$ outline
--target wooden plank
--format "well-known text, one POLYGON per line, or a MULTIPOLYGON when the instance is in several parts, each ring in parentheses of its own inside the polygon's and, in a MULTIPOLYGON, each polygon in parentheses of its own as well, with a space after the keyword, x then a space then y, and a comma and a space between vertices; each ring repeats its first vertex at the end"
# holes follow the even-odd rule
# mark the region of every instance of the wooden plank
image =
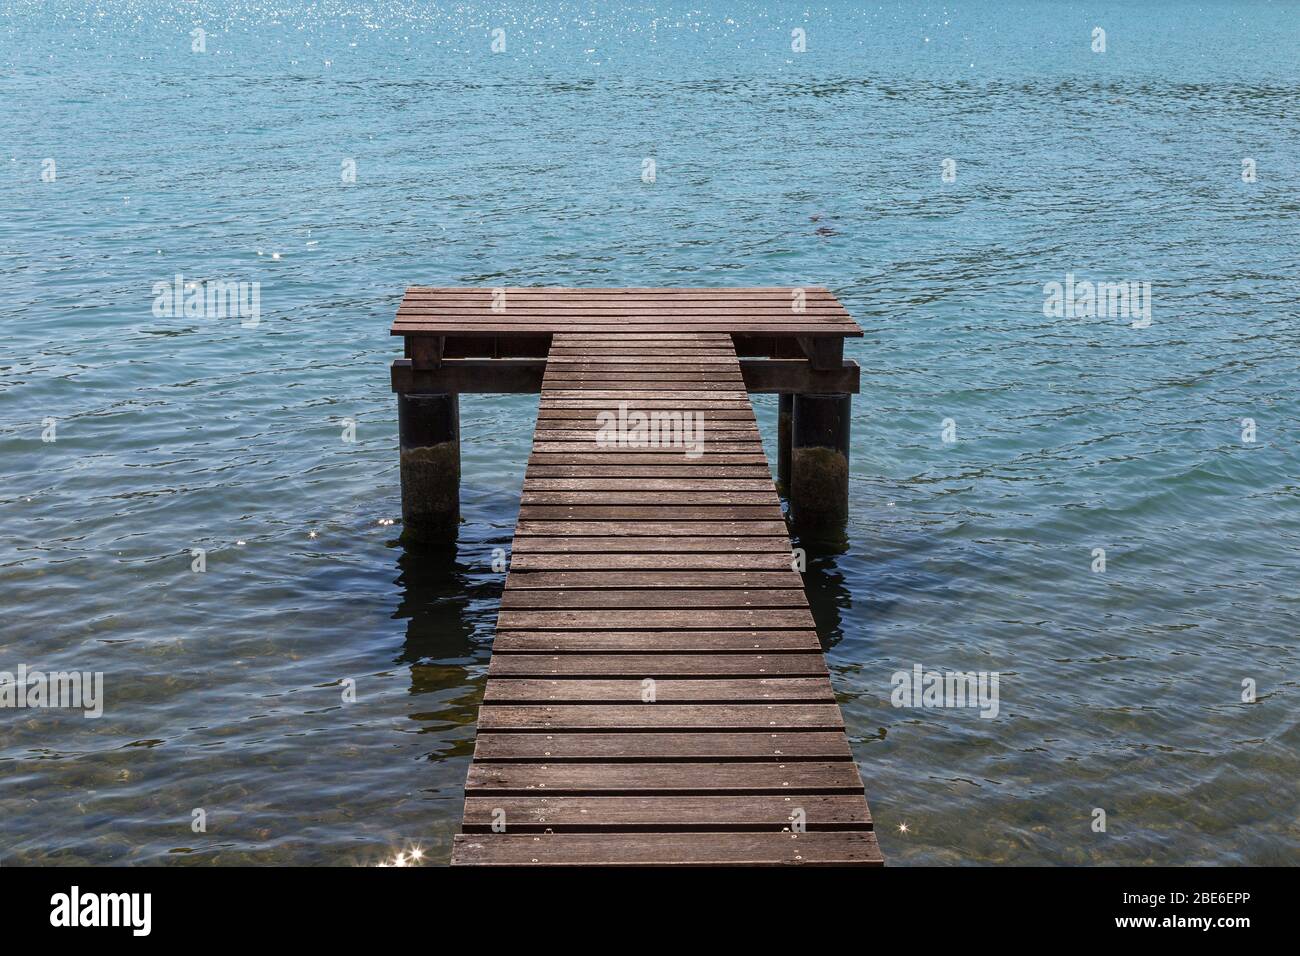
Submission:
POLYGON ((483 703, 582 704, 605 703, 617 704, 642 703, 651 689, 657 703, 729 703, 752 701, 772 703, 833 702, 834 698, 828 678, 661 679, 648 686, 643 679, 587 679, 500 678, 487 681, 483 703))
POLYGON ((615 449, 592 449, 583 453, 533 454, 528 467, 561 464, 596 464, 603 467, 624 467, 630 464, 653 464, 660 467, 679 467, 712 468, 725 464, 767 464, 767 459, 758 454, 734 454, 710 453, 708 457, 688 458, 684 455, 674 458, 665 458, 661 455, 643 454, 639 451, 615 449))
MULTIPOLYGON (((578 491, 543 491, 525 489, 521 495, 521 503, 527 505, 611 505, 630 506, 667 505, 694 510, 700 506, 763 505, 780 510, 779 500, 773 490, 755 491, 740 491, 723 489, 711 490, 633 491, 629 490, 609 491, 584 490, 578 491)), ((662 509, 655 509, 661 515, 662 509)))
MULTIPOLYGON (((698 394, 693 397, 689 394, 683 395, 670 390, 658 394, 632 393, 625 395, 611 395, 615 399, 620 398, 629 403, 636 403, 636 408, 663 408, 681 410, 703 408, 731 408, 740 412, 749 406, 749 400, 742 388, 725 395, 698 394)), ((611 408, 610 395, 552 395, 546 405, 550 408, 611 408)), ((630 365, 628 371, 654 372, 659 370, 651 365, 630 365)), ((576 365, 576 368, 590 369, 590 365, 576 365)), ((682 368, 680 364, 674 368, 682 368)))
POLYGON ((547 795, 712 794, 864 793, 857 769, 850 761, 769 763, 701 763, 674 765, 659 763, 573 764, 475 763, 470 770, 465 789, 476 796, 517 795, 545 791, 547 795))
MULTIPOLYGON (((647 289, 642 290, 581 288, 559 289, 536 287, 521 287, 494 289, 436 289, 420 287, 409 287, 404 298, 410 300, 425 298, 453 301, 489 301, 502 296, 508 301, 516 298, 530 301, 587 303, 596 301, 669 303, 683 301, 724 302, 732 300, 748 303, 767 301, 787 308, 794 298, 794 289, 774 287, 768 289, 748 288, 686 289, 679 290, 647 289)), ((808 304, 825 301, 838 302, 828 289, 802 289, 802 296, 808 304)))
MULTIPOLYGON (((575 419, 579 421, 593 421, 595 417, 590 411, 579 408, 553 408, 549 406, 544 406, 537 411, 537 421, 542 421, 554 419, 575 419)), ((743 408, 712 408, 708 414, 708 421, 755 421, 753 408, 747 406, 743 408)))
POLYGON ((712 832, 594 833, 516 833, 462 834, 454 837, 452 863, 458 865, 501 866, 823 866, 879 866, 884 864, 873 830, 825 832, 712 832))
POLYGON ((748 651, 761 651, 769 653, 821 651, 820 642, 815 630, 784 630, 724 631, 542 631, 501 631, 495 637, 493 647, 495 652, 612 654, 619 653, 726 653, 748 651))
MULTIPOLYGON (((645 295, 663 296, 672 295, 707 296, 721 296, 736 295, 748 298, 757 294, 782 295, 788 297, 791 291, 790 287, 770 286, 742 287, 738 286, 692 287, 667 287, 663 286, 643 287, 570 287, 559 285, 523 286, 500 287, 504 292, 552 296, 557 294, 630 296, 645 295)), ((496 288, 490 289, 480 286, 434 286, 412 285, 406 290, 411 293, 445 293, 461 295, 487 295, 495 293, 496 288)), ((806 295, 829 294, 829 290, 823 286, 803 286, 806 295)))
POLYGON ((691 481, 707 481, 717 479, 749 478, 770 481, 770 471, 766 463, 740 464, 719 464, 715 461, 701 464, 695 461, 657 461, 652 464, 618 463, 603 458, 592 464, 575 464, 543 463, 535 459, 526 467, 525 480, 536 478, 614 478, 638 479, 673 478, 691 481))
POLYGON ((695 350, 676 355, 661 351, 639 351, 635 353, 593 355, 589 352, 581 352, 572 357, 562 355, 548 355, 547 370, 554 368, 559 371, 569 371, 589 367, 596 370, 616 370, 631 365, 649 366, 661 371, 683 371, 692 369, 708 373, 715 373, 734 378, 738 369, 735 354, 711 354, 695 350))
MULTIPOLYGON (((632 402, 642 395, 647 385, 653 385, 654 397, 665 399, 680 398, 695 400, 721 398, 737 401, 745 389, 743 380, 722 379, 703 381, 697 379, 688 381, 640 381, 633 379, 632 375, 658 375, 662 373, 637 372, 633 373, 600 375, 588 372, 574 373, 571 378, 557 379, 553 383, 556 387, 545 390, 544 394, 551 398, 580 397, 603 397, 632 402)), ((593 415, 589 420, 594 424, 600 424, 593 415)))
MULTIPOLYGON (((710 444, 723 443, 756 442, 755 428, 751 425, 732 428, 719 426, 706 428, 702 422, 697 425, 689 426, 693 431, 680 433, 694 436, 689 439, 695 458, 707 450, 705 442, 710 444)), ((566 425, 560 428, 540 427, 534 432, 534 441, 540 444, 556 442, 591 442, 596 440, 596 432, 607 426, 593 423, 590 427, 566 425)), ((684 454, 683 450, 674 448, 674 454, 684 454)), ((538 424, 545 426, 555 424, 543 422, 538 424)), ((679 441, 671 437, 670 432, 668 441, 679 441)))
POLYGON ((642 477, 628 478, 588 477, 550 478, 526 476, 523 487, 525 493, 552 491, 584 491, 588 492, 641 491, 705 492, 714 490, 737 491, 770 491, 771 481, 766 477, 744 478, 723 476, 719 478, 656 478, 642 477))
POLYGON ((519 521, 541 521, 572 522, 585 521, 654 522, 659 525, 678 524, 689 522, 746 522, 779 523, 784 519, 779 504, 700 505, 672 508, 659 505, 539 505, 523 504, 519 511, 519 521), (673 522, 661 521, 666 514, 673 518, 673 522))
POLYGON ((713 403, 721 401, 740 402, 746 401, 744 389, 713 390, 701 389, 688 390, 682 389, 649 390, 642 388, 602 388, 590 386, 579 388, 544 389, 542 393, 545 398, 554 400, 575 399, 603 400, 606 409, 616 409, 619 404, 626 404, 629 411, 641 410, 641 401, 651 400, 677 403, 674 407, 694 410, 704 403, 713 403))
POLYGON ((633 566, 660 566, 654 563, 675 559, 684 559, 693 566, 709 567, 708 561, 723 561, 743 555, 778 555, 782 563, 789 565, 793 559, 789 539, 781 534, 765 536, 646 536, 614 538, 600 536, 556 535, 537 534, 532 536, 516 536, 511 552, 515 560, 524 555, 554 555, 558 560, 565 561, 571 556, 599 555, 610 560, 610 567, 633 566), (618 562, 642 557, 648 564, 623 565, 618 562))
POLYGON ((653 589, 658 594, 660 589, 714 589, 725 588, 749 590, 762 588, 802 590, 802 580, 798 574, 788 569, 777 571, 752 571, 733 569, 714 571, 687 570, 673 571, 613 570, 609 569, 552 571, 530 571, 513 566, 506 582, 506 590, 561 589, 608 589, 620 591, 629 588, 653 589))
POLYGON ((635 570, 684 572, 718 569, 732 573, 787 570, 792 566, 793 557, 780 549, 770 552, 735 551, 724 543, 729 539, 717 539, 718 545, 707 543, 712 539, 700 539, 700 548, 692 547, 684 551, 620 553, 604 552, 605 543, 598 545, 599 554, 559 546, 567 539, 557 539, 557 547, 544 549, 540 554, 525 550, 510 557, 510 568, 516 571, 568 571, 589 570, 602 571, 635 570), (725 550, 731 553, 715 553, 725 550))
POLYGON ((693 795, 689 796, 546 796, 534 795, 479 797, 467 794, 462 829, 466 833, 491 832, 494 819, 505 826, 505 832, 568 831, 595 832, 662 831, 789 830, 798 824, 810 831, 872 829, 872 821, 865 799, 859 794, 830 794, 802 793, 786 795, 753 794, 742 796, 693 795))
POLYGON ((642 587, 626 588, 509 589, 502 595, 501 608, 515 611, 564 609, 581 610, 610 608, 622 611, 641 609, 658 610, 666 607, 681 610, 704 608, 748 609, 789 608, 805 608, 806 602, 802 589, 677 589, 642 587))
POLYGON ((409 319, 394 325, 390 334, 406 336, 420 334, 451 336, 460 335, 526 336, 531 337, 541 334, 598 332, 611 329, 627 332, 673 332, 679 329, 692 329, 723 334, 740 333, 755 335, 781 334, 805 336, 859 336, 863 333, 850 322, 807 324, 796 324, 733 319, 719 320, 685 317, 674 323, 658 320, 651 322, 637 322, 615 317, 577 322, 517 319, 512 321, 503 316, 471 317, 409 319))
MULTIPOLYGON (((582 346, 554 345, 548 349, 547 356, 562 359, 588 357, 596 361, 606 357, 621 357, 629 355, 628 345, 634 342, 643 356, 662 355, 728 355, 727 346, 718 344, 714 340, 684 341, 685 337, 677 333, 666 333, 660 336, 646 335, 636 336, 618 332, 604 334, 592 333, 585 336, 582 346)), ((729 368, 728 374, 734 374, 729 368)))
POLYGON ((726 333, 745 330, 753 325, 773 325, 800 336, 807 330, 828 325, 849 331, 857 326, 842 307, 819 305, 797 314, 778 304, 737 303, 715 304, 683 301, 674 304, 654 305, 639 302, 623 305, 599 303, 569 307, 543 304, 509 303, 504 310, 495 312, 486 304, 466 304, 418 303, 400 306, 395 316, 398 325, 440 320, 468 324, 474 322, 522 322, 544 326, 554 333, 581 333, 596 325, 596 332, 617 332, 630 325, 637 331, 662 334, 683 331, 726 333))
POLYGON ((831 704, 681 704, 656 703, 629 705, 612 704, 590 705, 557 704, 553 705, 482 705, 479 714, 479 728, 483 731, 622 731, 801 730, 843 730, 843 721, 838 706, 831 704))
MULTIPOLYGON (((789 545, 784 521, 719 521, 707 520, 685 521, 640 520, 635 521, 583 520, 533 520, 521 519, 516 528, 516 537, 534 535, 613 536, 625 539, 638 536, 651 537, 742 537, 746 536, 785 537, 787 549, 789 545)), ((624 542, 627 550, 636 550, 645 546, 642 542, 624 542)), ((610 542, 610 550, 623 550, 618 542, 610 542)))
POLYGON ((604 628, 621 630, 642 628, 679 630, 685 628, 717 629, 810 628, 816 626, 806 605, 788 608, 660 610, 656 609, 622 610, 503 610, 498 617, 497 629, 540 630, 544 629, 585 630, 604 628))
POLYGON ((398 315, 417 313, 432 314, 476 314, 581 317, 605 315, 641 315, 653 317, 704 314, 751 316, 799 317, 848 316, 842 306, 829 297, 815 299, 801 312, 796 312, 788 300, 772 299, 745 300, 741 299, 636 299, 623 301, 590 297, 571 299, 506 298, 503 308, 494 311, 491 300, 413 295, 405 298, 398 310, 398 315))
POLYGON ((395 328, 429 324, 450 325, 472 331, 481 326, 524 325, 557 333, 581 331, 616 331, 629 326, 647 331, 662 332, 691 329, 725 332, 743 332, 774 327, 800 337, 808 330, 826 328, 837 329, 847 336, 856 327, 846 312, 834 309, 815 309, 798 316, 780 308, 767 309, 750 306, 735 308, 705 306, 676 308, 599 307, 570 310, 514 307, 503 312, 493 312, 487 307, 413 307, 404 307, 397 313, 395 328))
POLYGON ((554 387, 547 392, 553 396, 556 390, 564 388, 603 388, 623 392, 652 386, 660 392, 703 391, 711 393, 726 391, 736 392, 745 391, 747 387, 744 377, 720 376, 702 379, 693 371, 662 371, 637 369, 621 369, 616 372, 585 369, 564 372, 553 377, 551 381, 554 387))
POLYGON ((455 304, 435 302, 404 303, 397 312, 397 321, 416 322, 430 318, 458 320, 486 319, 493 320, 518 319, 540 323, 555 322, 557 332, 567 331, 566 323, 587 324, 594 323, 609 324, 617 329, 617 323, 609 320, 633 320, 662 326, 700 319, 731 323, 742 329, 749 323, 788 324, 796 330, 803 324, 848 324, 853 321, 840 306, 816 305, 800 313, 794 313, 787 307, 779 305, 690 303, 684 302, 661 306, 642 303, 615 305, 600 303, 572 306, 511 304, 497 313, 487 304, 455 304))
POLYGON ((488 672, 490 677, 618 677, 652 678, 689 677, 698 678, 802 676, 824 677, 828 673, 821 653, 766 653, 700 654, 646 653, 642 654, 525 654, 495 653, 491 659, 488 672))
POLYGON ((825 732, 807 731, 765 730, 745 732, 668 732, 626 733, 553 732, 480 733, 476 739, 475 761, 595 761, 610 762, 633 761, 661 761, 684 766, 696 761, 763 760, 851 760, 847 737, 839 730, 825 732))

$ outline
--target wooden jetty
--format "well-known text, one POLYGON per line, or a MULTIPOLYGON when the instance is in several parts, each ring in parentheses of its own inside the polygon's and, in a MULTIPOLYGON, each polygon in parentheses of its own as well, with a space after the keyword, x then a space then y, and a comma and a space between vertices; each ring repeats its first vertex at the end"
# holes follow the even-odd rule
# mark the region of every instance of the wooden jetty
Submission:
POLYGON ((404 511, 427 540, 453 527, 459 460, 457 394, 472 391, 540 391, 541 399, 466 792, 462 833, 455 838, 452 863, 499 865, 645 865, 878 864, 883 861, 800 577, 792 568, 791 544, 747 392, 782 393, 781 466, 792 504, 815 529, 835 525, 847 509, 848 402, 858 383, 858 367, 843 360, 843 338, 862 333, 826 289, 410 289, 392 330, 405 338, 407 356, 392 368, 401 411, 404 511))

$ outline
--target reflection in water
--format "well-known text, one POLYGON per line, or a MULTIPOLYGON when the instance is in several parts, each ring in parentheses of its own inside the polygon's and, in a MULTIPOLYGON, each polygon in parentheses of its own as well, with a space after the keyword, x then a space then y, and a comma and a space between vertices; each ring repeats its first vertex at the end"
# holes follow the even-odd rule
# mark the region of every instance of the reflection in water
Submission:
MULTIPOLYGON (((416 700, 409 718, 420 723, 420 733, 434 738, 434 747, 424 758, 433 762, 473 754, 473 727, 483 692, 495 614, 506 574, 492 570, 490 555, 498 548, 508 551, 510 540, 479 524, 462 524, 461 538, 451 546, 400 545, 397 562, 399 597, 392 617, 406 620, 405 637, 394 663, 409 666, 409 694, 416 700), (463 728, 469 732, 448 736, 450 728, 463 728)), ((490 506, 497 513, 510 508, 509 502, 497 501, 490 506)))
MULTIPOLYGON (((431 659, 439 661, 471 657, 475 646, 475 627, 465 613, 476 598, 493 596, 490 583, 485 589, 470 572, 470 568, 458 560, 459 552, 454 548, 438 549, 407 546, 398 552, 396 584, 401 592, 392 618, 406 620, 405 639, 396 663, 422 664, 431 659)), ((494 596, 499 597, 499 585, 494 596)))
POLYGON ((828 650, 838 644, 843 637, 844 612, 850 611, 853 605, 853 596, 839 567, 839 558, 850 550, 850 544, 806 539, 796 536, 792 539, 794 548, 803 548, 806 555, 806 567, 803 576, 805 590, 823 649, 828 650))

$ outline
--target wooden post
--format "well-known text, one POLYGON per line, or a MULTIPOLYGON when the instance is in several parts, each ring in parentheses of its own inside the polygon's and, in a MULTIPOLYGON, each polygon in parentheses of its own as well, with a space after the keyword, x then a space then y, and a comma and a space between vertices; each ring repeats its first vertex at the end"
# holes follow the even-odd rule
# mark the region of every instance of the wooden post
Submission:
POLYGON ((791 475, 789 495, 792 522, 800 533, 825 536, 842 535, 847 523, 851 396, 847 394, 795 394, 791 427, 791 475))
POLYGON ((780 393, 777 426, 778 444, 777 467, 777 490, 782 495, 789 496, 791 463, 791 436, 794 396, 790 393, 780 393))
POLYGON ((460 467, 458 394, 454 393, 398 393, 401 490, 404 540, 415 542, 443 542, 456 540, 459 521, 459 489, 460 467))

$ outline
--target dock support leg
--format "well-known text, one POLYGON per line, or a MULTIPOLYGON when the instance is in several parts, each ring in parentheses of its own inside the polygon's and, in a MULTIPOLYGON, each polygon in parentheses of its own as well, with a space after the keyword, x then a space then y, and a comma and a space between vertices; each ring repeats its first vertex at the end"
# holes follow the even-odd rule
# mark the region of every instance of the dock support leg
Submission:
POLYGON ((788 496, 790 488, 791 456, 791 435, 794 398, 793 393, 780 393, 777 426, 778 444, 777 467, 777 487, 780 494, 788 496))
POLYGON ((847 524, 851 397, 847 394, 798 394, 794 396, 791 428, 791 472, 789 496, 792 521, 800 533, 818 535, 842 534, 847 524))
POLYGON ((453 393, 398 393, 401 491, 402 495, 403 539, 412 542, 439 542, 454 541, 458 532, 460 463, 458 394, 453 393))

